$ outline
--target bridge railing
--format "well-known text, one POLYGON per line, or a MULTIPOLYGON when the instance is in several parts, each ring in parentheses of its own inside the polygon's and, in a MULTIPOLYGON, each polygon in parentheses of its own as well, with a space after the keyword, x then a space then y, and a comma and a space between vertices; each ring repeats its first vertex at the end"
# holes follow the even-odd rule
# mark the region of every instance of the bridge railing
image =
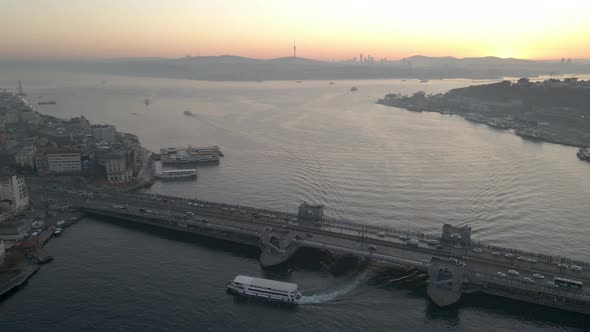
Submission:
POLYGON ((589 302, 590 300, 590 295, 562 288, 558 288, 536 283, 529 283, 523 280, 509 277, 503 277, 475 272, 464 271, 464 276, 467 276, 471 282, 483 280, 490 283, 504 285, 536 292, 542 292, 558 296, 569 298, 574 298, 578 300, 589 302))
MULTIPOLYGON (((108 198, 114 201, 121 202, 127 200, 157 202, 161 202, 162 205, 169 204, 163 201, 178 203, 186 203, 191 202, 205 205, 207 207, 216 209, 229 216, 235 216, 236 213, 241 214, 245 217, 256 213, 262 218, 279 222, 289 222, 297 219, 297 214, 257 208, 235 204, 230 204, 183 197, 156 194, 142 193, 135 193, 131 194, 127 193, 114 192, 109 194, 108 198), (234 212, 229 210, 234 208, 234 212)), ((441 237, 437 235, 405 230, 394 227, 362 224, 353 221, 337 219, 329 217, 325 217, 320 224, 330 227, 335 227, 355 231, 361 234, 368 234, 375 235, 380 232, 390 235, 394 235, 399 236, 403 235, 421 240, 435 240, 440 241, 441 237)), ((573 264, 590 269, 590 262, 559 256, 545 254, 491 245, 484 242, 476 241, 472 241, 472 246, 477 246, 483 248, 488 248, 492 251, 499 251, 512 254, 533 257, 543 262, 556 264, 561 263, 572 265, 573 264)))

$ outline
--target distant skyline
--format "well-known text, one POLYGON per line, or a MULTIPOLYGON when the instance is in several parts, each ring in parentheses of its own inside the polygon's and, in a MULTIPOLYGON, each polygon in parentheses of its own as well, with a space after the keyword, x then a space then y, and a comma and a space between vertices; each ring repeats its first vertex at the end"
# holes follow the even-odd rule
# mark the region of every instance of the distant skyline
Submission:
POLYGON ((275 58, 293 55, 295 42, 299 57, 328 61, 358 58, 361 53, 380 59, 396 60, 413 55, 469 57, 491 56, 533 59, 590 58, 590 45, 587 41, 590 31, 586 16, 590 11, 590 1, 572 0, 560 1, 498 0, 493 3, 461 0, 397 2, 388 0, 349 1, 345 0, 300 1, 242 0, 197 1, 193 0, 105 0, 98 2, 73 0, 43 1, 3 0, 0 13, 0 59, 29 58, 98 58, 203 56, 228 54, 257 58, 275 58))

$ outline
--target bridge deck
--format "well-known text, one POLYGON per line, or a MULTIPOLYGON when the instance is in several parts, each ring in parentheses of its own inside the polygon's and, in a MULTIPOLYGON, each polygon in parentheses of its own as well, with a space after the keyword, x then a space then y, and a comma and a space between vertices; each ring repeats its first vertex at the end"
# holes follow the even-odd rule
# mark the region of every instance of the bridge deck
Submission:
POLYGON ((553 302, 565 300, 577 304, 589 311, 590 294, 590 265, 586 262, 536 253, 529 253, 507 248, 499 248, 479 243, 471 243, 471 248, 455 248, 448 244, 438 249, 426 243, 427 239, 439 239, 438 237, 388 228, 376 227, 330 219, 318 224, 298 223, 295 214, 201 201, 189 200, 177 197, 166 197, 141 194, 98 195, 85 199, 69 197, 77 205, 89 212, 134 220, 149 220, 153 225, 189 231, 232 241, 254 244, 256 238, 269 227, 291 233, 299 246, 319 248, 412 266, 426 270, 433 257, 447 260, 452 257, 465 262, 465 283, 479 286, 481 291, 497 294, 510 289, 531 302, 544 302, 539 294, 555 297, 553 302), (552 287, 548 284, 555 276, 582 281, 586 285, 580 290, 552 287), (400 235, 407 235, 419 240, 419 246, 409 246, 406 241, 400 239, 400 235), (557 263, 575 264, 582 267, 582 271, 558 267, 557 263), (507 270, 519 271, 519 276, 511 276, 507 270), (535 278, 533 274, 543 275, 543 279, 535 278), (480 248, 481 252, 472 251, 473 247, 480 248), (498 271, 504 273, 505 277, 497 276, 498 271), (509 252, 514 258, 505 257, 509 252), (150 209, 151 213, 139 211, 150 209), (500 256, 491 254, 500 251, 500 256), (526 261, 534 258, 536 262, 526 261), (529 278, 533 283, 524 279, 529 278))

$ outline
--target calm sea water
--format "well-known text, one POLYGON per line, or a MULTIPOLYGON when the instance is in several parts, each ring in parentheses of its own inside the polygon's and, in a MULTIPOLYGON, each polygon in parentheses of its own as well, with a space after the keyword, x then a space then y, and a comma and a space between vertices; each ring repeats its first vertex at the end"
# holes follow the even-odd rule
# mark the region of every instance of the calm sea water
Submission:
MULTIPOLYGON (((415 113, 374 104, 375 100, 390 92, 410 93, 420 90, 435 93, 475 83, 467 80, 430 81, 426 84, 414 80, 348 81, 260 82, 228 83, 42 72, 7 72, 0 76, 0 87, 12 87, 20 77, 29 93, 28 101, 57 100, 57 106, 42 106, 41 112, 64 117, 83 115, 95 123, 113 123, 121 130, 137 134, 144 145, 155 151, 164 146, 218 144, 226 155, 218 166, 202 167, 197 182, 157 183, 147 191, 293 211, 303 200, 325 204, 329 216, 438 234, 443 223, 473 226, 474 238, 500 245, 589 259, 590 164, 578 161, 575 148, 526 141, 509 133, 474 124, 457 117, 428 113, 415 113), (152 100, 148 107, 143 104, 145 98, 152 100), (188 109, 194 117, 182 115, 188 109)), ((0 330, 152 330, 255 331, 406 330, 481 331, 485 330, 570 331, 590 329, 588 317, 483 295, 466 295, 458 306, 442 310, 431 305, 424 294, 424 274, 369 264, 336 275, 325 270, 318 260, 299 258, 288 266, 262 271, 254 249, 209 241, 194 237, 88 218, 48 244, 47 249, 56 258, 17 293, 0 303, 0 330), (299 283, 310 303, 293 310, 246 302, 237 302, 225 294, 224 282, 239 274, 266 276, 299 283)))

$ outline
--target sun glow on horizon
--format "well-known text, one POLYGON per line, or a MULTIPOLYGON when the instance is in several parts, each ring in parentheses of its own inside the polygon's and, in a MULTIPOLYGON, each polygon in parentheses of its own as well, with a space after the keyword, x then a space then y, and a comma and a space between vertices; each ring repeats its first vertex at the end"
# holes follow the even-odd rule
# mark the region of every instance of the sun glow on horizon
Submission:
POLYGON ((364 2, 347 0, 301 0, 297 1, 277 0, 222 0, 210 2, 186 0, 167 1, 147 0, 105 0, 98 4, 85 1, 63 0, 58 3, 47 1, 34 3, 15 0, 5 0, 0 17, 0 38, 3 42, 0 57, 141 57, 146 56, 179 57, 187 55, 212 55, 231 54, 261 58, 292 56, 293 41, 297 44, 298 56, 324 60, 342 60, 369 54, 376 58, 398 59, 416 54, 463 57, 488 56, 541 59, 566 57, 577 58, 590 58, 590 46, 586 41, 590 28, 585 16, 590 10, 590 1, 573 0, 560 2, 522 0, 518 1, 498 0, 493 3, 462 0, 407 2, 394 2, 387 0, 369 0, 364 2))

